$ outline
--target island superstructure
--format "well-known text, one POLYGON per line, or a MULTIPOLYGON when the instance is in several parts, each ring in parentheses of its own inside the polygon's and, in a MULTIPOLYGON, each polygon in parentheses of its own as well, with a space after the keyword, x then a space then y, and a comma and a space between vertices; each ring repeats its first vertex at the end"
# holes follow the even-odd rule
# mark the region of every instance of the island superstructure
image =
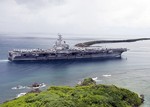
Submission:
POLYGON ((43 61, 54 60, 58 60, 67 59, 65 60, 74 59, 93 59, 104 58, 102 59, 109 58, 120 58, 122 53, 128 50, 125 48, 114 48, 116 49, 108 48, 102 48, 84 47, 74 47, 70 48, 68 44, 64 41, 62 39, 62 35, 58 34, 58 38, 55 43, 53 47, 54 48, 46 49, 15 49, 11 51, 9 51, 9 54, 8 59, 11 61, 32 61, 36 60, 43 61))

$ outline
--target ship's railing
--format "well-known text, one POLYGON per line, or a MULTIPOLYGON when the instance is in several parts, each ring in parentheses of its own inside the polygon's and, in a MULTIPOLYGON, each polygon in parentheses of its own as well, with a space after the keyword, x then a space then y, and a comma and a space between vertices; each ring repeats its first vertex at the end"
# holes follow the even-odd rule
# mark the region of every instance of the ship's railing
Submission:
POLYGON ((15 49, 11 52, 16 53, 39 53, 52 52, 56 52, 56 50, 52 49, 46 49, 48 50, 44 49, 15 49))

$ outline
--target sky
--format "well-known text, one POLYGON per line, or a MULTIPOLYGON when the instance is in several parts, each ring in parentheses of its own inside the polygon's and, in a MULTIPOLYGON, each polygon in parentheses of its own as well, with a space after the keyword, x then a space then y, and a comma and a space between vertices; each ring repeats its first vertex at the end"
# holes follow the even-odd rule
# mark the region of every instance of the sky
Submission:
POLYGON ((122 36, 126 35, 135 36, 146 37, 150 37, 150 0, 0 0, 0 33, 50 33, 55 34, 60 33, 67 34, 71 34, 106 35, 117 35, 122 36))

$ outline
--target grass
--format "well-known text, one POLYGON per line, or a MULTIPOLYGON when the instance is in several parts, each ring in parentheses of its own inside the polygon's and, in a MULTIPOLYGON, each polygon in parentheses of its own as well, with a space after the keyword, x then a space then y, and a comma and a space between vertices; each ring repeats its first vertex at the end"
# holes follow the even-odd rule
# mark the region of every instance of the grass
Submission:
POLYGON ((0 107, 136 107, 134 106, 138 107, 142 102, 141 99, 137 94, 126 89, 117 87, 113 85, 100 85, 102 84, 96 85, 95 82, 90 78, 86 79, 81 83, 81 84, 74 87, 64 86, 52 86, 45 91, 43 91, 39 93, 29 93, 24 96, 21 97, 4 103, 0 105, 0 107))

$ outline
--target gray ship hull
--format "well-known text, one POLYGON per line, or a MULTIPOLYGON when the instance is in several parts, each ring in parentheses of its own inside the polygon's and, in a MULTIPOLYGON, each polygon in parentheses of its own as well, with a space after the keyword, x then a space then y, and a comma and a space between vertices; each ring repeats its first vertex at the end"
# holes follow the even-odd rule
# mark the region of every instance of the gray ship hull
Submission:
POLYGON ((64 57, 64 56, 46 57, 48 56, 42 57, 29 57, 31 58, 23 57, 13 57, 15 58, 11 57, 7 58, 11 61, 46 61, 61 60, 69 60, 74 59, 72 60, 77 59, 108 59, 117 58, 121 58, 121 54, 123 53, 112 53, 110 54, 95 54, 97 55, 93 54, 91 55, 77 56, 68 56, 64 57))

